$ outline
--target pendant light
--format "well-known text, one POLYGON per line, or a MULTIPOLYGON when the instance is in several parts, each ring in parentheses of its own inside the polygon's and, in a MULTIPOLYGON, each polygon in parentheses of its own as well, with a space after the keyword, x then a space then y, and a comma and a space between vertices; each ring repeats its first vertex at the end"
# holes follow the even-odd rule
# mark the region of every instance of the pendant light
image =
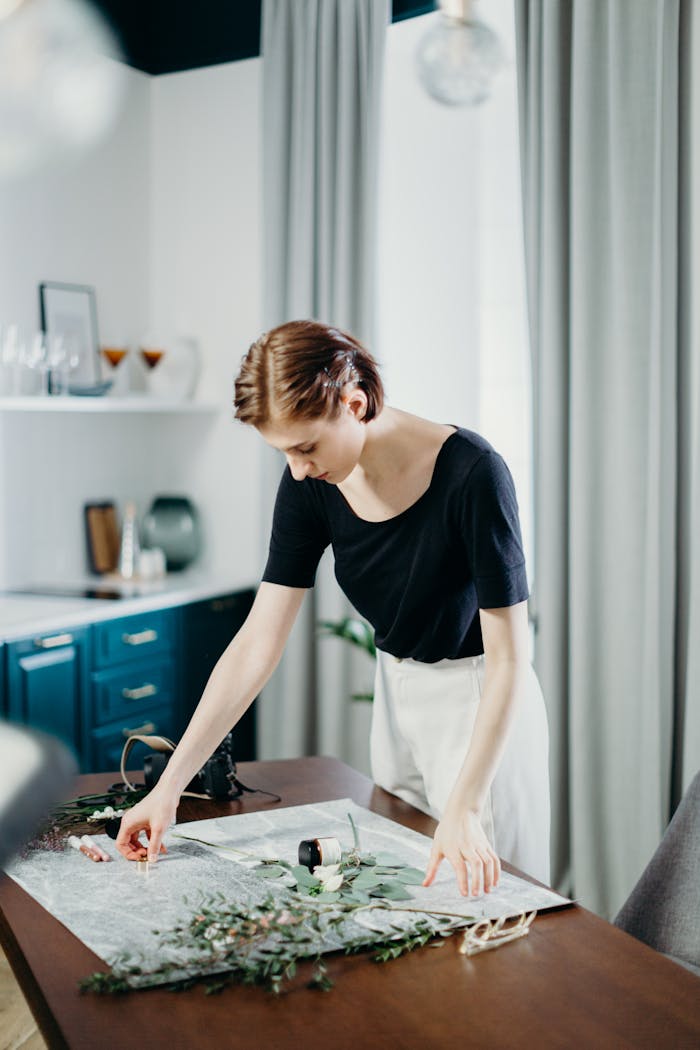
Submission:
POLYGON ((429 94, 441 103, 454 106, 479 104, 489 97, 492 78, 503 64, 503 53, 498 37, 489 27, 474 16, 475 3, 470 0, 439 0, 440 11, 437 19, 419 43, 416 56, 420 80, 429 94))
POLYGON ((47 166, 63 155, 74 154, 92 145, 110 130, 118 114, 125 86, 125 73, 113 34, 97 9, 85 0, 0 0, 0 179, 19 177, 47 166))

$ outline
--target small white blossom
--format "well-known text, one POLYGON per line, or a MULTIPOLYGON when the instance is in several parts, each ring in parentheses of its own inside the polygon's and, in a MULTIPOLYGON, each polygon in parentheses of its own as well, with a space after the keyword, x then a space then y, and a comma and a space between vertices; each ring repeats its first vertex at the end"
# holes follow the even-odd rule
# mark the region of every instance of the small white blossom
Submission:
POLYGON ((94 822, 107 819, 114 819, 122 816, 126 811, 125 809, 117 810, 110 806, 108 806, 103 810, 95 810, 91 815, 87 817, 88 822, 94 822))
POLYGON ((319 866, 314 867, 313 872, 314 876, 322 883, 322 892, 333 892, 339 889, 343 882, 343 876, 340 870, 340 863, 335 865, 319 866))

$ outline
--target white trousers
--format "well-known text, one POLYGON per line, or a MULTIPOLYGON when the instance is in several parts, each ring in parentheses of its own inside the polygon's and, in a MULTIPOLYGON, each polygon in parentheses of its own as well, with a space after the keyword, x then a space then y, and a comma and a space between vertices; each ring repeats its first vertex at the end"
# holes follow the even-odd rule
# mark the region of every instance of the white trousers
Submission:
MULTIPOLYGON (((370 746, 372 774, 375 783, 437 819, 441 816, 468 751, 483 686, 485 666, 484 655, 429 664, 395 657, 378 650, 370 746)), ((535 671, 530 667, 526 689, 510 728, 506 747, 481 814, 482 826, 498 856, 548 885, 550 868, 549 850, 550 810, 548 763, 548 725, 543 697, 535 671)))

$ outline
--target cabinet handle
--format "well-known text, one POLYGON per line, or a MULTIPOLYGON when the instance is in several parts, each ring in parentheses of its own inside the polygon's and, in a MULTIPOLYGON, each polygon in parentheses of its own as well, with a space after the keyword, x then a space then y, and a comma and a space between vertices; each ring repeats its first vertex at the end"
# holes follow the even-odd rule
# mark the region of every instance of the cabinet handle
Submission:
POLYGON ((135 688, 124 688, 122 691, 122 698, 130 700, 137 700, 154 696, 158 693, 158 689, 156 685, 149 683, 145 683, 143 686, 135 688))
POLYGON ((123 737, 128 738, 135 735, 149 735, 155 733, 157 729, 156 723, 151 722, 147 722, 142 725, 134 728, 124 727, 122 730, 123 737))
POLYGON ((71 645, 74 641, 74 636, 69 633, 64 633, 56 635, 40 638, 36 638, 34 643, 37 648, 46 649, 50 649, 62 646, 71 645))
POLYGON ((158 637, 157 631, 153 629, 148 629, 132 634, 126 633, 122 635, 122 640, 124 644, 135 646, 157 641, 158 637))

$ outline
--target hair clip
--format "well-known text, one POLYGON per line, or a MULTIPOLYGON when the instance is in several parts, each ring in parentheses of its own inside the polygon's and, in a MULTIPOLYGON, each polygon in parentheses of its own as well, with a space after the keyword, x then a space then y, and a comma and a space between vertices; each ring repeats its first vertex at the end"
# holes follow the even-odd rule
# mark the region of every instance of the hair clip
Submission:
POLYGON ((359 380, 359 374, 354 363, 355 350, 344 353, 344 369, 349 369, 351 374, 348 378, 342 379, 332 379, 328 367, 324 366, 323 371, 328 377, 328 380, 323 382, 323 387, 342 388, 347 382, 359 380))
POLYGON ((329 378, 322 384, 324 388, 340 388, 344 385, 343 381, 339 380, 335 380, 330 377, 330 373, 327 367, 323 367, 323 371, 329 378))

